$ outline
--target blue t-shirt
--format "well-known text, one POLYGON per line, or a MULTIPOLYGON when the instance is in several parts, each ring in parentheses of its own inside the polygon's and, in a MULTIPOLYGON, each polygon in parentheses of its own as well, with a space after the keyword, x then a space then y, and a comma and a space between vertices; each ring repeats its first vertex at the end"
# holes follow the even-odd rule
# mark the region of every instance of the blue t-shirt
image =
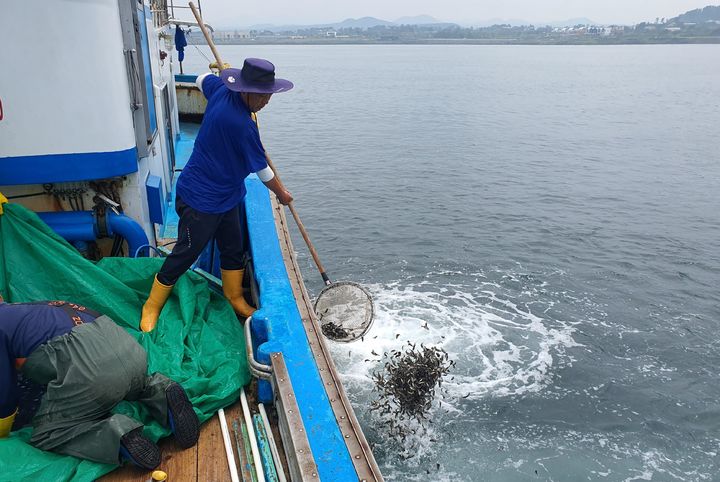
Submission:
POLYGON ((208 101, 203 121, 194 144, 194 149, 187 164, 182 171, 177 182, 177 195, 189 206, 199 211, 207 213, 223 213, 232 209, 242 201, 246 192, 244 180, 250 173, 259 171, 267 167, 265 152, 260 139, 258 129, 239 93, 231 91, 225 86, 220 78, 214 75, 206 75, 201 81, 201 89, 208 101))

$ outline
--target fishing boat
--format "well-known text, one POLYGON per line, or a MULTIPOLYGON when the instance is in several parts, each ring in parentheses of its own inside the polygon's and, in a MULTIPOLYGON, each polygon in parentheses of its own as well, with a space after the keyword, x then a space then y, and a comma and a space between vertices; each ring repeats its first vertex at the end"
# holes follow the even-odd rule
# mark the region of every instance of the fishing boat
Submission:
MULTIPOLYGON (((0 37, 3 41, 2 66, 17 66, 17 73, 0 78, 0 190, 11 202, 0 222, 4 250, 0 259, 0 291, 10 301, 28 301, 31 296, 54 299, 58 296, 86 298, 112 311, 117 308, 108 299, 121 298, 125 311, 113 312, 117 318, 137 308, 137 320, 126 314, 121 323, 142 343, 159 366, 181 365, 191 399, 204 422, 197 447, 182 451, 169 440, 159 442, 164 454, 160 467, 171 480, 220 480, 382 481, 382 476, 338 376, 295 256, 284 209, 255 176, 248 177, 245 210, 250 257, 246 285, 257 310, 248 320, 238 320, 220 294, 219 258, 212 242, 186 277, 187 289, 172 296, 186 323, 178 322, 185 339, 159 327, 156 334, 142 334, 137 330, 140 308, 151 282, 140 279, 152 273, 177 236, 178 219, 174 212, 174 183, 190 155, 204 107, 202 96, 194 83, 196 75, 179 74, 173 46, 174 25, 190 25, 194 22, 175 18, 184 5, 164 0, 102 0, 94 2, 13 2, 5 6, 0 37), (187 363, 187 358, 205 350, 229 369, 217 375, 206 362, 187 363), (215 330, 212 342, 202 338, 205 328, 215 330), (185 350, 185 355, 169 361, 161 357, 185 350), (190 302, 196 311, 183 312, 190 302)), ((0 453, 18 454, 17 464, 3 457, 3 472, 13 479, 58 480, 148 480, 149 474, 131 466, 113 467, 44 453, 27 445, 27 427, 0 441, 0 453)), ((171 322, 167 307, 159 324, 171 322)), ((150 432, 160 437, 167 434, 159 429, 150 432)))

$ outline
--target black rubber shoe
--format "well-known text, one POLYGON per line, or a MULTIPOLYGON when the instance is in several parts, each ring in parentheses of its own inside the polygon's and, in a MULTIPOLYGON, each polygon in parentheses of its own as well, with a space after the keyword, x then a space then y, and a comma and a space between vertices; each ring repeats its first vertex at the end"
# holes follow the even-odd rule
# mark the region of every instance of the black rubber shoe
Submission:
POLYGON ((123 458, 127 459, 135 465, 144 469, 149 470, 155 469, 161 463, 161 451, 157 445, 143 435, 142 426, 124 435, 121 439, 120 453, 123 458))
POLYGON ((188 448, 193 446, 197 443, 199 436, 199 420, 185 391, 178 383, 172 383, 165 391, 168 404, 168 416, 170 427, 178 444, 183 448, 188 448))

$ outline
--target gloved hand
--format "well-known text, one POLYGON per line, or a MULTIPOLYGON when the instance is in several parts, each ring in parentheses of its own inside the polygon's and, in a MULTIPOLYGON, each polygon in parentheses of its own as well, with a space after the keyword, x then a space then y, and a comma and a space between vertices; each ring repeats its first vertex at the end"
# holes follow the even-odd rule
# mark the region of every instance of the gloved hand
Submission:
MULTIPOLYGON (((213 62, 209 64, 209 68, 212 70, 219 70, 218 64, 217 61, 213 61, 213 62)), ((225 62, 223 62, 223 70, 231 67, 229 63, 225 62)))
POLYGON ((3 213, 3 204, 8 202, 8 200, 1 192, 0 194, 0 215, 4 214, 3 213))
POLYGON ((4 418, 0 418, 0 439, 8 437, 11 431, 12 427, 17 411, 9 416, 4 418))

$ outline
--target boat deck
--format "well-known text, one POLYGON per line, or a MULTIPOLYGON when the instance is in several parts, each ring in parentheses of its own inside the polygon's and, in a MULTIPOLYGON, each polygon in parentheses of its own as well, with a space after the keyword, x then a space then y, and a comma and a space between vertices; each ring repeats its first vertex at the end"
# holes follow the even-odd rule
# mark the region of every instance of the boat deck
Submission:
MULTIPOLYGON (((354 464, 359 480, 382 482, 382 476, 341 384, 334 364, 323 339, 295 257, 287 222, 283 209, 273 197, 272 203, 276 226, 283 256, 291 285, 316 362, 321 370, 323 382, 339 427, 343 434, 354 464)), ((163 459, 159 469, 168 473, 168 479, 175 481, 230 481, 230 476, 219 421, 217 415, 202 425, 200 440, 195 448, 184 450, 177 447, 171 437, 159 443, 163 451, 163 459)), ((127 465, 100 479, 111 482, 147 482, 149 472, 127 465)), ((285 466, 286 460, 283 450, 274 407, 266 406, 273 432, 285 466)), ((224 410, 228 422, 243 417, 239 401, 224 410)), ((254 380, 246 390, 252 411, 257 411, 256 384, 254 380)), ((239 465, 237 450, 234 450, 237 464, 239 465)), ((289 473, 288 468, 284 466, 285 474, 289 473)))
MULTIPOLYGON (((284 209, 274 196, 270 196, 275 228, 289 282, 313 358, 318 368, 322 384, 331 406, 332 413, 350 457, 357 480, 381 482, 383 478, 347 397, 323 337, 297 262, 284 209)), ((159 442, 164 454, 159 469, 168 473, 168 479, 175 481, 229 481, 230 477, 219 420, 216 415, 202 426, 200 439, 196 447, 184 451, 173 442, 172 437, 159 442)), ((181 170, 190 154, 196 132, 186 130, 195 126, 182 123, 183 131, 176 147, 178 153, 176 171, 181 170)), ((149 473, 131 466, 125 466, 104 477, 102 481, 148 481, 149 473)), ((177 218, 172 204, 168 210, 166 223, 158 234, 159 241, 172 242, 177 234, 177 218)), ((266 405, 274 437, 277 443, 286 474, 290 474, 285 456, 275 407, 266 405)), ((242 418, 241 403, 237 402, 224 410, 230 427, 233 420, 242 418)), ((246 390, 252 411, 257 412, 257 384, 254 380, 246 390)), ((239 468, 238 453, 235 447, 236 464, 239 468)), ((313 473, 311 479, 318 477, 313 473)))
MULTIPOLYGON (((231 481, 219 419, 217 414, 202 425, 198 444, 194 447, 184 450, 178 446, 171 436, 158 442, 163 452, 162 461, 158 469, 166 472, 170 481, 209 481, 218 482, 231 481)), ((192 152, 195 138, 199 129, 197 124, 181 122, 181 132, 175 144, 176 162, 172 191, 164 225, 156 227, 158 246, 175 241, 177 236, 178 217, 175 211, 175 192, 177 175, 185 166, 192 152)), ((105 482, 148 482, 149 472, 128 464, 99 479, 105 482)), ((266 409, 281 458, 286 465, 275 409, 266 405, 266 409)), ((232 421, 243 417, 241 404, 239 400, 232 405, 224 409, 233 442, 232 421)), ((255 380, 245 388, 251 412, 257 414, 257 384, 255 380)), ((240 467, 237 447, 233 447, 236 461, 236 467, 240 467)), ((284 469, 287 475, 287 465, 284 469)))
POLYGON ((192 153, 194 142, 200 127, 198 124, 181 122, 179 135, 175 143, 175 160, 174 173, 171 192, 169 198, 169 202, 166 214, 165 224, 160 227, 157 231, 158 243, 173 241, 177 238, 177 230, 179 219, 175 209, 176 184, 179 173, 186 165, 192 153))
MULTIPOLYGON (((200 482, 230 482, 231 478, 218 416, 216 415, 202 425, 198 444, 194 447, 187 449, 180 448, 171 436, 162 440, 159 444, 163 452, 162 461, 158 469, 168 473, 168 480, 187 482, 195 481, 200 482)), ((150 477, 149 472, 128 464, 99 479, 103 482, 147 482, 150 477)), ((225 409, 225 414, 231 433, 231 438, 235 442, 232 433, 232 421, 243 417, 241 403, 238 401, 225 409)), ((267 413, 271 423, 274 438, 278 443, 281 459, 285 462, 275 411, 272 407, 266 406, 267 413)), ((254 380, 246 389, 251 412, 257 412, 257 403, 255 397, 256 384, 254 380)), ((240 463, 237 447, 233 446, 233 450, 235 457, 236 467, 240 468, 240 463)), ((284 465, 284 472, 288 474, 288 468, 284 465)))

